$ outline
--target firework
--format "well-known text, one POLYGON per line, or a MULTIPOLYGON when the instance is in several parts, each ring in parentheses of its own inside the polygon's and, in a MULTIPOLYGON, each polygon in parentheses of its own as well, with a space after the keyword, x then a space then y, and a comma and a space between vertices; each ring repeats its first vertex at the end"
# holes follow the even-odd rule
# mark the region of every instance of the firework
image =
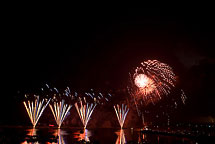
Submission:
POLYGON ((185 103, 187 98, 183 90, 181 90, 181 99, 183 103, 184 105, 185 103))
POLYGON ((171 67, 164 63, 162 63, 156 60, 149 60, 142 63, 141 62, 141 67, 137 67, 133 75, 131 75, 131 86, 129 90, 129 91, 135 98, 134 97, 136 104, 137 102, 138 101, 143 100, 144 104, 147 104, 152 102, 153 104, 157 101, 161 99, 163 95, 167 95, 169 94, 172 87, 175 87, 175 83, 176 79, 172 69, 171 67))
POLYGON ((129 111, 129 107, 128 109, 127 105, 122 104, 121 108, 118 104, 115 106, 114 107, 118 120, 119 123, 121 128, 121 130, 123 126, 128 112, 129 111))
POLYGON ((92 88, 89 92, 85 92, 85 94, 89 101, 90 99, 92 102, 92 99, 95 103, 103 105, 104 104, 108 102, 109 102, 111 95, 110 93, 106 94, 102 94, 101 92, 95 92, 92 88))
POLYGON ((43 112, 48 104, 50 100, 50 98, 46 103, 44 99, 43 98, 41 102, 39 99, 39 96, 37 96, 35 100, 36 101, 32 101, 28 100, 26 103, 25 101, 23 102, 25 107, 30 119, 33 126, 34 127, 35 127, 37 123, 43 112))
POLYGON ((58 128, 60 128, 62 123, 67 115, 69 111, 72 106, 73 105, 65 104, 65 101, 63 100, 59 102, 54 102, 53 104, 49 104, 49 106, 52 112, 56 122, 58 126, 58 128))
POLYGON ((76 104, 75 102, 75 106, 81 120, 84 126, 85 129, 88 123, 92 113, 94 110, 96 106, 96 104, 92 103, 90 104, 86 102, 86 99, 83 100, 85 100, 85 104, 83 104, 81 98, 80 101, 80 107, 77 102, 76 104))

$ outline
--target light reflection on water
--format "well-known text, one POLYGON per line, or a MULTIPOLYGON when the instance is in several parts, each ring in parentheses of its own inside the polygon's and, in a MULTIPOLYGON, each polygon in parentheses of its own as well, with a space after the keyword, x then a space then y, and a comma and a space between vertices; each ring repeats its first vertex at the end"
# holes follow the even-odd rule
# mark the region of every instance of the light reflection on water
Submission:
POLYGON ((57 129, 54 134, 57 138, 58 137, 57 143, 60 144, 66 144, 63 137, 65 137, 62 135, 66 135, 68 134, 64 131, 60 129, 57 129))
POLYGON ((118 136, 115 144, 125 144, 126 143, 125 134, 123 129, 120 130, 116 132, 117 136, 118 136))
MULTIPOLYGON (((194 141, 187 138, 171 136, 167 136, 154 134, 142 134, 140 133, 140 129, 120 129, 122 130, 116 129, 107 128, 87 129, 76 129, 78 128, 68 129, 46 128, 29 129, 19 128, 6 128, 8 129, 4 129, 4 134, 8 137, 4 137, 4 140, 8 141, 8 143, 34 144, 74 144, 78 142, 78 141, 94 143, 101 144, 125 144, 143 142, 163 144, 173 143, 192 144, 194 143, 194 141)), ((0 143, 2 142, 1 139, 1 135, 0 138, 0 143)))
POLYGON ((32 129, 28 129, 25 131, 29 132, 26 134, 29 136, 36 136, 37 130, 39 130, 34 128, 32 129))
POLYGON ((91 135, 91 131, 89 131, 86 129, 82 130, 84 131, 80 131, 80 130, 73 133, 75 139, 77 139, 77 141, 83 141, 83 140, 87 142, 91 141, 90 140, 89 138, 91 135))

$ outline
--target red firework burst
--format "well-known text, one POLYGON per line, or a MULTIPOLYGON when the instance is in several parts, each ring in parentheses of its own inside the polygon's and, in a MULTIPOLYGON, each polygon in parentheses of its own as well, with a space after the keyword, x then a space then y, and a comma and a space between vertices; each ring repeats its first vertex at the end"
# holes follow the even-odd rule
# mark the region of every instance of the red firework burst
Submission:
POLYGON ((166 64, 161 62, 157 60, 149 60, 142 63, 141 62, 141 66, 136 68, 134 73, 130 76, 132 76, 131 80, 132 86, 132 95, 135 96, 135 99, 138 100, 142 99, 145 103, 146 104, 150 103, 150 102, 154 103, 162 98, 163 95, 167 95, 170 93, 171 87, 175 87, 175 80, 176 82, 175 75, 171 67, 166 64))

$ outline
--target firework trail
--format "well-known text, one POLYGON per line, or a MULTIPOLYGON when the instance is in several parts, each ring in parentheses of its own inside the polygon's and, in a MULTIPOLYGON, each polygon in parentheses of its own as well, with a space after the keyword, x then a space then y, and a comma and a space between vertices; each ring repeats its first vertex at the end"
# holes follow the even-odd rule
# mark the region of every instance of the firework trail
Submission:
POLYGON ((145 120, 143 112, 141 116, 143 127, 145 124, 145 120))
POLYGON ((65 104, 65 100, 63 100, 59 102, 54 102, 53 104, 49 104, 49 106, 51 110, 56 122, 58 126, 58 128, 60 128, 62 123, 67 115, 72 106, 73 105, 65 104))
POLYGON ((181 99, 183 103, 184 105, 185 103, 187 98, 183 90, 181 90, 181 99))
POLYGON ((129 107, 128 109, 127 105, 122 104, 121 108, 118 104, 115 106, 114 107, 118 120, 119 123, 121 128, 121 130, 123 126, 128 112, 129 111, 129 107))
POLYGON ((140 115, 140 111, 138 110, 138 106, 140 102, 146 105, 150 103, 154 104, 162 98, 162 96, 167 95, 169 94, 172 87, 175 87, 176 77, 171 67, 166 64, 161 62, 157 60, 149 60, 141 63, 141 66, 136 68, 132 75, 130 73, 130 78, 131 84, 128 88, 130 94, 133 98, 136 108, 138 112, 138 115, 140 115))
POLYGON ((75 106, 81 120, 84 126, 85 129, 90 119, 91 115, 93 112, 96 106, 96 104, 92 103, 91 104, 87 103, 85 98, 84 97, 85 104, 83 104, 81 98, 80 101, 80 105, 77 104, 79 103, 75 103, 75 106))
POLYGON ((34 127, 35 127, 37 123, 43 112, 49 103, 51 99, 49 99, 46 103, 44 99, 43 98, 41 102, 39 99, 39 96, 37 96, 35 100, 36 101, 32 101, 28 100, 26 103, 25 101, 23 102, 25 107, 30 119, 33 126, 34 127))
POLYGON ((76 91, 74 95, 71 92, 69 87, 66 87, 66 89, 62 91, 59 91, 56 87, 52 88, 47 84, 46 85, 47 89, 48 87, 48 94, 45 94, 50 97, 51 97, 53 102, 48 104, 51 110, 55 120, 58 126, 58 128, 60 128, 64 120, 68 114, 70 109, 71 109, 72 105, 73 104, 68 104, 64 102, 69 101, 69 103, 71 103, 73 102, 69 100, 73 100, 76 98, 73 96, 78 96, 76 95, 76 91))
POLYGON ((92 88, 89 92, 85 92, 85 95, 96 103, 98 104, 102 104, 102 105, 107 102, 109 102, 110 99, 109 99, 111 96, 111 94, 107 93, 109 94, 105 95, 100 92, 95 92, 92 88))

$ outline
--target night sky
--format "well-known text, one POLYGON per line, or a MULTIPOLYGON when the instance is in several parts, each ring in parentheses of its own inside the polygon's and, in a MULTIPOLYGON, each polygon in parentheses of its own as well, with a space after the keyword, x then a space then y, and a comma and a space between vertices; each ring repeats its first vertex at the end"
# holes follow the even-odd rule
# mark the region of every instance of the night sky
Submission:
MULTIPOLYGON (((214 8, 206 7, 161 8, 157 7, 151 8, 144 6, 124 8, 118 7, 83 7, 81 6, 61 11, 57 9, 53 10, 31 9, 16 9, 10 8, 4 11, 3 26, 1 26, 2 31, 1 54, 2 87, 0 111, 4 118, 1 117, 0 124, 11 123, 15 119, 19 119, 19 115, 21 107, 18 100, 21 93, 40 87, 46 83, 61 88, 68 86, 74 89, 88 89, 92 88, 104 90, 110 90, 125 89, 128 83, 129 75, 128 73, 143 61, 150 59, 155 59, 168 64, 173 67, 174 71, 179 78, 178 83, 184 90, 188 98, 188 103, 182 111, 191 117, 208 116, 215 116, 215 112, 214 103, 215 99, 214 84, 215 79, 214 34, 215 30, 214 25, 214 8)), ((26 114, 24 111, 22 115, 26 114)))

